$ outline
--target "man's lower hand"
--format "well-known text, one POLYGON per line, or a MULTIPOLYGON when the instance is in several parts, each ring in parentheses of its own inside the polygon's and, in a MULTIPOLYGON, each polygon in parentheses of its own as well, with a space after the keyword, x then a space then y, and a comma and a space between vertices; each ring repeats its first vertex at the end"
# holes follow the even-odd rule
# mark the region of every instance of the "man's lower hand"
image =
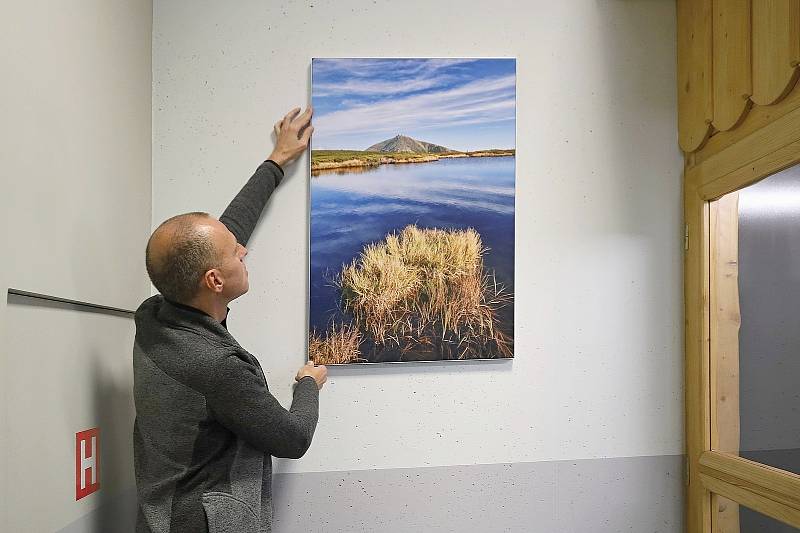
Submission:
POLYGON ((301 114, 299 108, 293 109, 281 120, 275 124, 276 143, 275 148, 268 158, 282 167, 298 158, 307 148, 314 129, 310 123, 313 110, 310 106, 301 114))
POLYGON ((323 365, 315 366, 313 362, 309 360, 307 364, 300 368, 295 378, 296 381, 300 381, 303 377, 310 376, 315 380, 317 387, 321 390, 327 379, 327 368, 323 365))

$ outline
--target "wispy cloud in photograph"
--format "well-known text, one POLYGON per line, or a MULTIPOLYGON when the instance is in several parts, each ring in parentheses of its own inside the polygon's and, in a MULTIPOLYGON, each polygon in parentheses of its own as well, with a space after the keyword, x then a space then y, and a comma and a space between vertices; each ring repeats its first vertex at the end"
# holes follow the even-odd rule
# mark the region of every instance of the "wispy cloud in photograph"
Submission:
POLYGON ((314 59, 312 71, 313 78, 312 87, 315 131, 314 148, 361 150, 388 137, 400 134, 461 150, 471 150, 514 147, 515 114, 515 63, 513 59, 314 59))

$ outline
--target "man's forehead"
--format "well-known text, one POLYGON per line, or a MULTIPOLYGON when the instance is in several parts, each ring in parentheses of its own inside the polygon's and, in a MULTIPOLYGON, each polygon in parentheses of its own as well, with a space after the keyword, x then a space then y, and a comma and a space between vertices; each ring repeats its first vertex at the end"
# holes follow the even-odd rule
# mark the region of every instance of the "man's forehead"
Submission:
POLYGON ((211 218, 210 221, 213 226, 215 233, 223 238, 227 242, 233 245, 237 244, 237 240, 234 234, 223 223, 216 219, 211 218))

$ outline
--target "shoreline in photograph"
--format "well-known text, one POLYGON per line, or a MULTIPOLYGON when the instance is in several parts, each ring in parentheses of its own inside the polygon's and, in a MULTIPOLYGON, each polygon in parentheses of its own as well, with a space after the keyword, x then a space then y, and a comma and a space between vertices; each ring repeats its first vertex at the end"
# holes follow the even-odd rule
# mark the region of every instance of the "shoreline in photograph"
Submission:
POLYGON ((364 167, 373 167, 386 164, 399 164, 432 162, 443 159, 479 157, 515 157, 515 149, 492 149, 467 152, 424 153, 410 152, 377 152, 338 150, 312 150, 311 157, 311 171, 364 167))

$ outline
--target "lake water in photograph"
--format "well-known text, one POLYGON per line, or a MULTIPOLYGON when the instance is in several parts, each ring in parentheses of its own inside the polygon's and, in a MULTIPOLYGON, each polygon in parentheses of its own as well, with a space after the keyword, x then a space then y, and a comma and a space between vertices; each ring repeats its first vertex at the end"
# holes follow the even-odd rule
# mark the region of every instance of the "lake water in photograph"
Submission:
MULTIPOLYGON (((337 312, 338 296, 330 281, 370 243, 383 240, 388 233, 401 230, 410 223, 422 228, 456 229, 473 228, 480 234, 484 246, 490 249, 484 254, 484 267, 487 272, 494 272, 497 280, 513 294, 514 286, 515 157, 473 157, 466 158, 442 159, 434 162, 403 164, 384 164, 376 167, 315 171, 311 181, 310 270, 310 329, 323 333, 334 316, 339 323, 342 318, 337 312)), ((513 336, 513 304, 509 304, 500 312, 509 334, 513 336)))

